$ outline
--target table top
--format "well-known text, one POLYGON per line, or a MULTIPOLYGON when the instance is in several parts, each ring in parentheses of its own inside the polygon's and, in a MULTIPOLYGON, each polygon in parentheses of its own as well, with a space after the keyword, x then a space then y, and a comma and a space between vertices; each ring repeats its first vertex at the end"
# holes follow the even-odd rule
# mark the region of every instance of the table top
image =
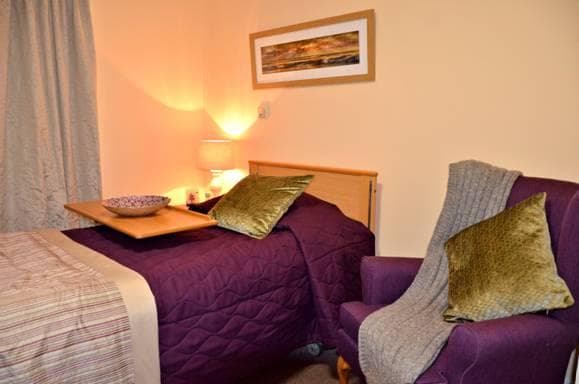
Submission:
POLYGON ((175 206, 168 206, 162 209, 153 215, 138 217, 123 217, 109 211, 103 207, 100 200, 90 201, 65 204, 65 208, 135 238, 140 239, 167 234, 183 231, 203 228, 217 225, 217 221, 207 215, 188 210, 186 206, 177 207, 175 206))

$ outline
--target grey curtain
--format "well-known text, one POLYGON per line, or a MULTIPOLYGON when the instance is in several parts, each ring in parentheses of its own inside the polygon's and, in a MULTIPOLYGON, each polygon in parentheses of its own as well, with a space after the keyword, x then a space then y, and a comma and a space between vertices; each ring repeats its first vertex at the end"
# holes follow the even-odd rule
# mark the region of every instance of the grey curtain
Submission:
POLYGON ((25 230, 48 227, 67 228, 80 225, 79 216, 66 212, 62 205, 68 202, 101 198, 101 186, 96 102, 95 55, 89 4, 89 0, 0 0, 0 232, 25 230))

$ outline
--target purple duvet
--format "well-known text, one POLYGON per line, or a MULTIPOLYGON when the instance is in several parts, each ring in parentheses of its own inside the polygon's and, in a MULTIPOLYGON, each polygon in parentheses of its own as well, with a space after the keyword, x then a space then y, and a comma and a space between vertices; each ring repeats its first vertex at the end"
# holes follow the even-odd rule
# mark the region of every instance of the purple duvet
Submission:
POLYGON ((374 236, 361 224, 347 218, 334 206, 304 193, 294 204, 266 239, 258 240, 216 227, 141 240, 136 240, 104 227, 71 230, 64 233, 71 238, 99 252, 140 273, 147 281, 155 297, 158 315, 162 383, 233 383, 295 348, 310 342, 321 342, 329 346, 334 345, 339 303, 360 299, 359 265, 361 256, 374 254, 374 236))

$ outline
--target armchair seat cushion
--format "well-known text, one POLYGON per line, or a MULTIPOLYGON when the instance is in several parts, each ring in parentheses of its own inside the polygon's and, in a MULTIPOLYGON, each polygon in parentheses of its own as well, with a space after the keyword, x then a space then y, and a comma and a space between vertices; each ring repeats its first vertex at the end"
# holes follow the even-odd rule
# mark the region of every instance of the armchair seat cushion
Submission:
MULTIPOLYGON (((358 364, 358 356, 357 345, 359 328, 363 320, 373 312, 384 306, 382 305, 368 305, 361 302, 348 302, 341 305, 340 310, 339 317, 342 328, 338 331, 337 342, 339 352, 350 364, 356 373, 361 374, 358 364)), ((424 372, 417 380, 415 384, 447 384, 448 382, 445 376, 448 358, 446 348, 444 348, 438 358, 431 367, 424 372)))
POLYGON ((364 319, 373 312, 383 307, 383 305, 367 305, 361 302, 356 301, 354 302, 349 302, 345 303, 340 306, 339 317, 340 324, 347 335, 357 342, 359 329, 364 319))

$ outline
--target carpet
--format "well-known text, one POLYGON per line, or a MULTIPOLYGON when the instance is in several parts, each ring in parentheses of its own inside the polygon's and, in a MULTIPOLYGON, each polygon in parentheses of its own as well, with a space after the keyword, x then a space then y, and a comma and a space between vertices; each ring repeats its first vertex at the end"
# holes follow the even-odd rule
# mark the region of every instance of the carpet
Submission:
MULTIPOLYGON (((316 357, 301 355, 290 355, 275 366, 269 367, 255 375, 242 381, 238 384, 338 384, 338 378, 336 370, 337 355, 335 349, 325 351, 316 357)), ((349 384, 360 384, 363 382, 359 378, 352 374, 350 378, 349 384)))

